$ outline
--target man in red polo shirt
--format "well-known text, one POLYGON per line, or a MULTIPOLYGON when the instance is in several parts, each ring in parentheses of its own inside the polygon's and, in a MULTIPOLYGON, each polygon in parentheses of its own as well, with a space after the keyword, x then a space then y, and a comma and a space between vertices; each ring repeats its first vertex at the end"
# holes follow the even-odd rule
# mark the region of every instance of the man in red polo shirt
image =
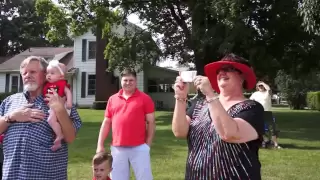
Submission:
POLYGON ((101 126, 97 146, 97 153, 105 151, 104 144, 111 127, 112 129, 111 153, 113 157, 112 171, 111 175, 113 180, 129 180, 130 176, 130 169, 129 162, 133 169, 136 179, 141 180, 152 180, 153 178, 151 170, 150 153, 150 147, 154 136, 155 128, 154 104, 151 98, 146 94, 137 89, 137 85, 136 72, 132 70, 124 70, 121 74, 121 82, 122 88, 120 91, 109 98, 105 112, 105 116, 101 126))

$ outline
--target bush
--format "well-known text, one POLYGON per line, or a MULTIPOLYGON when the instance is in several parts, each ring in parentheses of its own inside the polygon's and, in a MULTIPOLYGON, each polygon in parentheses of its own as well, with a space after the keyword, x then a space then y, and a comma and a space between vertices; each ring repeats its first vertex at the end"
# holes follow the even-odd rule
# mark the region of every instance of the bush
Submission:
POLYGON ((94 101, 92 107, 93 109, 100 110, 105 110, 106 109, 107 101, 94 101))
POLYGON ((313 110, 317 110, 320 111, 320 91, 316 91, 318 92, 308 92, 307 95, 306 99, 307 107, 308 107, 313 110))
POLYGON ((310 74, 302 75, 302 74, 297 77, 295 77, 280 70, 277 75, 275 79, 276 85, 277 83, 278 88, 287 100, 288 104, 291 109, 303 109, 306 105, 306 96, 307 92, 312 91, 319 90, 320 88, 319 84, 320 82, 320 74, 313 72, 308 73, 310 74))
POLYGON ((249 93, 245 92, 244 95, 245 97, 249 99, 253 93, 249 93))
POLYGON ((15 93, 0 93, 0 103, 7 97, 15 93))

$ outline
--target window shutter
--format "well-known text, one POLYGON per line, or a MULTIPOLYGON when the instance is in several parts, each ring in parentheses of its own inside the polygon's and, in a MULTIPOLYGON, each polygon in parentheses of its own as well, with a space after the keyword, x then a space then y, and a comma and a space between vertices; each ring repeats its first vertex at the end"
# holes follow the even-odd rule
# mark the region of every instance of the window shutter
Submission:
POLYGON ((87 59, 87 39, 82 39, 82 62, 85 62, 87 59))
POLYGON ((23 85, 22 76, 20 74, 19 81, 20 79, 19 84, 19 92, 22 92, 23 90, 23 85))
POLYGON ((87 77, 86 72, 82 72, 81 79, 81 98, 85 98, 86 96, 86 79, 87 77))
POLYGON ((9 93, 10 79, 10 74, 7 73, 6 75, 5 84, 5 92, 8 93, 9 93))

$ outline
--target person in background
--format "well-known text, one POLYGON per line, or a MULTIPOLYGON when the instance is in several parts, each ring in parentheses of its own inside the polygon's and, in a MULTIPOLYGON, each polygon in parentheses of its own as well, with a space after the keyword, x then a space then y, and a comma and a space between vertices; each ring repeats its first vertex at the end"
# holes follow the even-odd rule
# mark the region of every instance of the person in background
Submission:
POLYGON ((112 128, 112 132, 111 153, 113 157, 113 169, 111 175, 113 179, 120 180, 129 180, 130 176, 130 163, 132 167, 137 180, 152 180, 153 178, 151 169, 150 150, 155 131, 155 112, 154 103, 151 97, 137 89, 137 79, 135 70, 126 69, 121 74, 121 81, 122 89, 117 93, 111 96, 108 101, 105 112, 105 116, 100 129, 96 152, 105 152, 104 143, 111 128, 112 128))
MULTIPOLYGON (((252 100, 254 100, 260 103, 264 108, 264 120, 268 129, 269 133, 271 131, 271 137, 272 143, 271 143, 273 147, 279 149, 281 148, 278 143, 277 136, 278 138, 278 132, 276 128, 276 124, 275 119, 272 112, 272 99, 271 101, 272 93, 271 88, 265 83, 261 81, 259 81, 256 86, 256 90, 258 90, 252 94, 250 98, 252 100)), ((269 144, 271 144, 267 142, 270 142, 270 138, 268 135, 268 137, 264 139, 262 146, 265 147, 269 144)))
POLYGON ((194 85, 204 94, 205 98, 201 98, 197 101, 193 101, 191 107, 186 110, 186 102, 188 90, 188 84, 184 83, 179 75, 177 78, 174 86, 175 92, 175 107, 172 122, 172 130, 175 136, 179 138, 187 138, 188 151, 185 176, 185 180, 193 180, 200 179, 231 180, 248 179, 261 180, 261 165, 259 159, 259 148, 262 142, 264 130, 263 113, 263 106, 255 101, 246 99, 243 94, 243 88, 249 90, 255 87, 256 82, 256 78, 255 74, 246 60, 233 54, 228 54, 219 61, 211 63, 205 66, 205 72, 206 76, 197 76, 194 81, 194 85))
POLYGON ((109 175, 112 170, 112 163, 113 159, 110 153, 105 152, 101 152, 94 155, 92 162, 93 176, 93 180, 111 180, 109 176, 109 175))
POLYGON ((72 106, 70 116, 67 112, 64 105, 65 101, 54 92, 43 97, 42 92, 43 86, 45 82, 46 68, 48 64, 43 58, 35 56, 30 56, 24 60, 20 65, 20 71, 23 83, 24 92, 14 94, 4 99, 0 106, 0 134, 4 133, 3 149, 4 153, 3 174, 2 180, 24 179, 33 180, 67 180, 68 144, 75 140, 77 132, 82 124, 78 113, 75 106, 72 106), (54 111, 60 124, 64 138, 61 148, 55 152, 50 150, 55 138, 54 132, 47 121, 49 108, 54 111))

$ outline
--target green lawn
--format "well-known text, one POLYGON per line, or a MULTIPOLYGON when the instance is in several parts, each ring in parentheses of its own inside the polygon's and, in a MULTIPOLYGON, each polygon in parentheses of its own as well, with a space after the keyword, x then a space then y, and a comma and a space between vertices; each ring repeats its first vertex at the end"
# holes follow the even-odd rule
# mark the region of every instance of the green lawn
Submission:
MULTIPOLYGON (((286 148, 279 150, 266 150, 264 149, 260 151, 260 157, 262 165, 263 180, 320 180, 320 144, 319 121, 320 113, 308 111, 291 111, 287 109, 276 108, 275 113, 280 131, 280 144, 286 148)), ((155 180, 182 180, 184 177, 185 165, 187 150, 185 140, 179 140, 174 137, 171 130, 171 113, 167 112, 157 112, 157 129, 155 139, 151 149, 152 163, 152 167, 155 180)), ((82 127, 78 134, 77 139, 70 147, 69 151, 69 167, 68 172, 70 180, 89 180, 91 177, 91 158, 94 154, 101 121, 103 117, 103 111, 91 110, 79 110, 83 123, 82 127)), ((109 145, 109 140, 105 145, 109 145)))

